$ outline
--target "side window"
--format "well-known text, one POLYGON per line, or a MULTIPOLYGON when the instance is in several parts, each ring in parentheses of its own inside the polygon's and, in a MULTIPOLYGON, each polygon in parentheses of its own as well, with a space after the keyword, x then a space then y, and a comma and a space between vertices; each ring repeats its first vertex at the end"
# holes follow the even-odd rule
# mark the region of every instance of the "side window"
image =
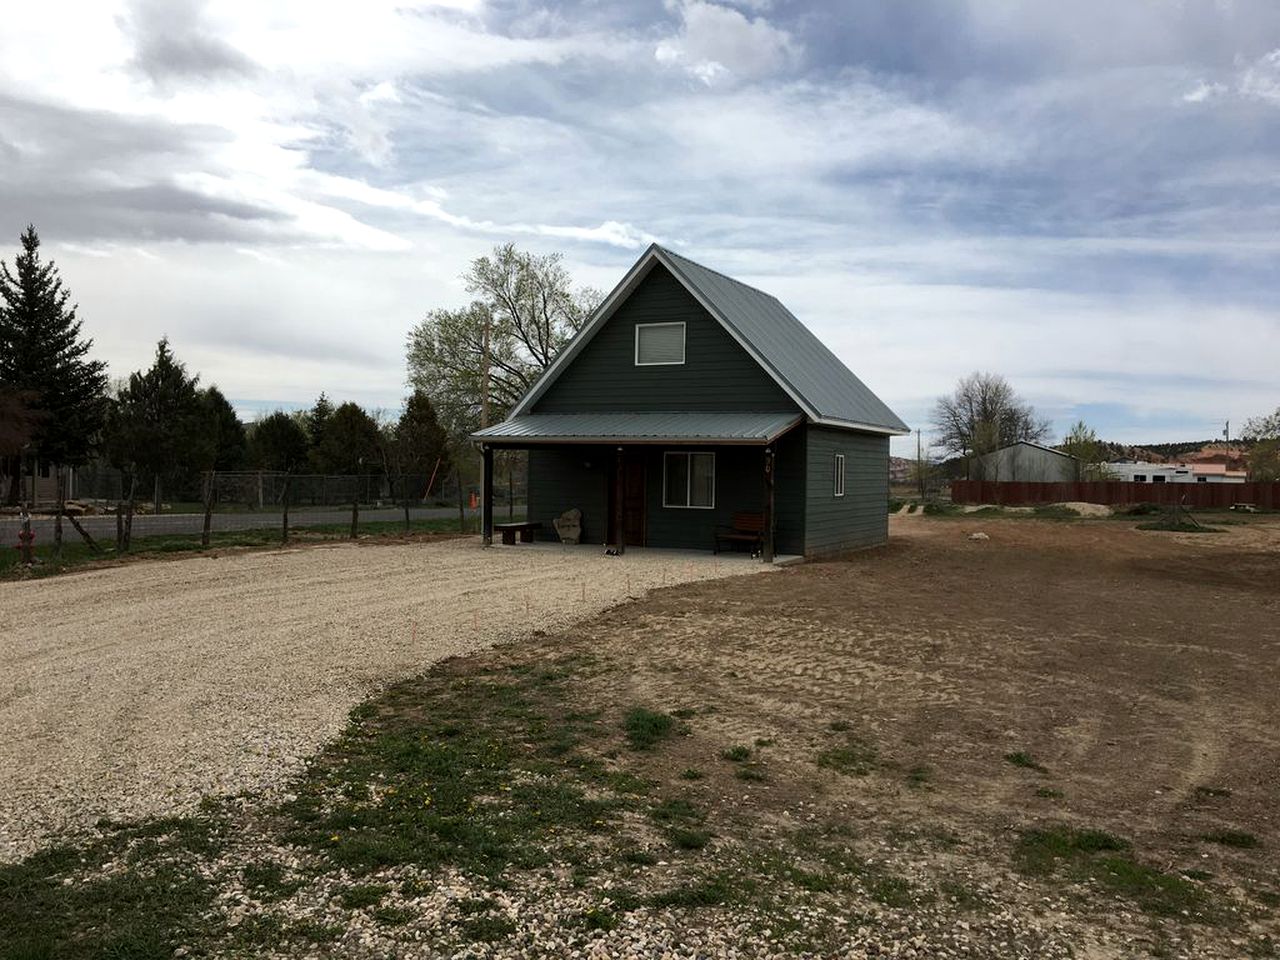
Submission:
POLYGON ((839 498, 845 495, 845 454, 835 454, 833 465, 833 496, 839 498))

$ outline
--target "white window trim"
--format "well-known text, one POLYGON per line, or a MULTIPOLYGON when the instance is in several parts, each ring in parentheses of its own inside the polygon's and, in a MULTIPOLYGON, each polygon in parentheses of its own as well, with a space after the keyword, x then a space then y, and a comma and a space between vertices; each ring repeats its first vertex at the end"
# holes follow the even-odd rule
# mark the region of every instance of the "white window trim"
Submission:
POLYGON ((834 454, 833 463, 833 498, 843 498, 845 495, 845 454, 834 454))
POLYGON ((714 510, 716 497, 716 455, 714 451, 666 451, 663 458, 663 509, 674 509, 714 510), (694 505, 690 503, 692 486, 692 472, 691 465, 687 463, 686 468, 685 504, 674 504, 669 502, 667 483, 668 479, 667 458, 674 456, 689 458, 694 455, 710 456, 712 464, 711 505, 694 505))
POLYGON ((636 366, 684 365, 686 356, 686 323, 682 321, 670 321, 672 322, 639 323, 635 324, 634 343, 634 360, 636 366), (681 327, 681 358, 677 361, 641 362, 639 355, 640 328, 661 327, 681 327))

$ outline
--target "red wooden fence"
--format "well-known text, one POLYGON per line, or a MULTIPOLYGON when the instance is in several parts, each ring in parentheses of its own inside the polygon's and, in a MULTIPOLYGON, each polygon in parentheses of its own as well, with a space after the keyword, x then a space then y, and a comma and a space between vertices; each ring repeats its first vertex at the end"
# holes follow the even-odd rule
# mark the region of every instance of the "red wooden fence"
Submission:
POLYGON ((1280 509, 1280 482, 1216 483, 1164 483, 1113 481, 1064 482, 1023 482, 956 480, 951 483, 952 502, 966 504, 1029 505, 1070 502, 1087 502, 1112 505, 1142 503, 1171 504, 1178 502, 1187 507, 1228 507, 1238 503, 1252 504, 1260 509, 1280 509))

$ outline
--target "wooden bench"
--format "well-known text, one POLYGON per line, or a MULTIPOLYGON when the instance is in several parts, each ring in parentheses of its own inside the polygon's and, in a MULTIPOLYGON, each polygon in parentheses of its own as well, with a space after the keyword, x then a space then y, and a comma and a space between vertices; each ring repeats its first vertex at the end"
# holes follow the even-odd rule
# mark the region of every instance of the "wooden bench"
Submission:
POLYGON ((517 532, 522 543, 532 543, 534 539, 534 533, 542 527, 541 522, 511 522, 494 524, 494 530, 501 532, 502 543, 506 545, 515 545, 517 532))
POLYGON ((760 551, 763 546, 764 524, 764 514, 743 512, 733 514, 731 527, 718 527, 715 533, 714 553, 718 553, 722 543, 744 543, 750 546, 753 554, 760 551))

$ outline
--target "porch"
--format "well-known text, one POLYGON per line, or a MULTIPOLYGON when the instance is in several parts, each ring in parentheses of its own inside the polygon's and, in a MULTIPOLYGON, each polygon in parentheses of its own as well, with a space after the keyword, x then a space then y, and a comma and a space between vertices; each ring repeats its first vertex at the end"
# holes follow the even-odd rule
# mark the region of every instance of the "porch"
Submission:
POLYGON ((571 508, 582 512, 582 544, 609 546, 618 555, 629 549, 648 548, 712 551, 717 545, 717 534, 734 528, 759 530, 758 542, 749 537, 729 538, 724 545, 739 545, 771 564, 778 556, 803 554, 803 431, 791 432, 801 418, 787 414, 672 413, 626 414, 532 415, 477 433, 483 458, 482 513, 484 543, 493 543, 493 449, 516 449, 529 451, 527 521, 538 524, 538 540, 557 540, 553 521, 571 508), (779 489, 780 475, 788 481, 779 489))

